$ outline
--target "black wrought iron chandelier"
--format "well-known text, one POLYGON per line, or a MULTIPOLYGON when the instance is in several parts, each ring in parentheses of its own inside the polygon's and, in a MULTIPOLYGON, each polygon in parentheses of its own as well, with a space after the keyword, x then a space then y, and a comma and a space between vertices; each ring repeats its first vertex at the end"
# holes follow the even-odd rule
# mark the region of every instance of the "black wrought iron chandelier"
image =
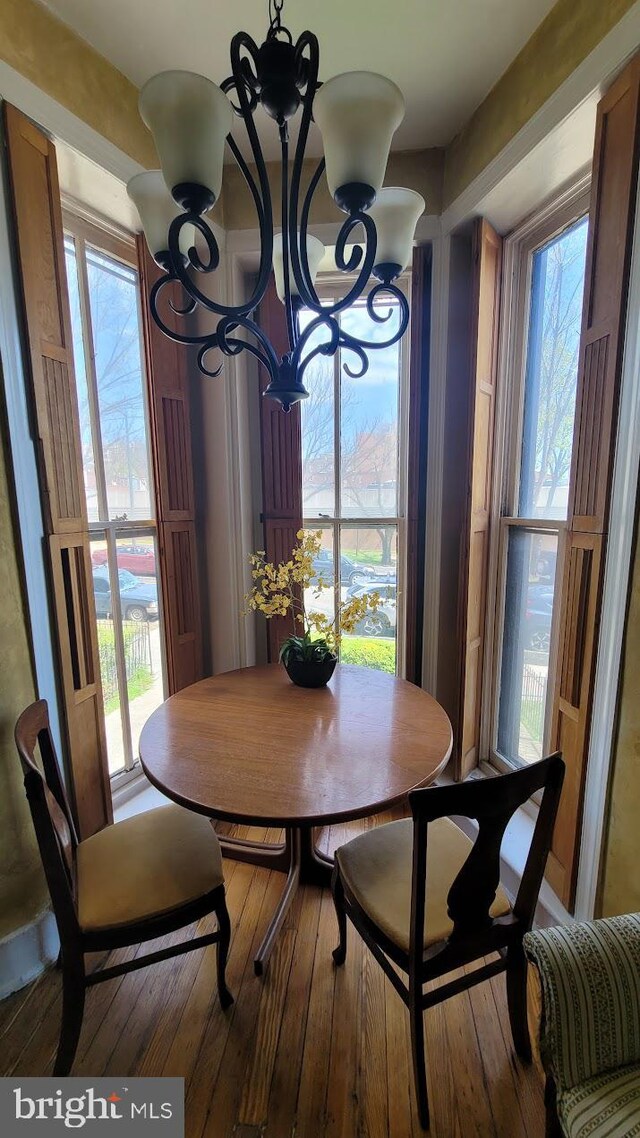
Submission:
POLYGON ((316 355, 331 356, 341 349, 356 357, 343 365, 350 377, 362 377, 368 369, 368 353, 396 344, 406 330, 410 314, 406 298, 396 281, 410 260, 415 226, 426 205, 420 195, 409 189, 382 187, 392 138, 404 115, 404 98, 395 84, 380 75, 361 71, 339 75, 322 84, 318 82, 319 52, 317 37, 306 30, 296 42, 280 18, 284 0, 269 0, 270 27, 260 48, 246 32, 236 33, 231 43, 231 76, 219 87, 205 77, 183 71, 166 71, 149 80, 140 93, 140 114, 153 135, 163 169, 135 175, 127 189, 137 207, 150 251, 163 273, 151 290, 149 301, 153 320, 170 339, 186 345, 199 345, 198 364, 203 374, 217 376, 222 369, 209 364, 212 350, 231 357, 246 349, 268 370, 270 381, 264 394, 279 401, 285 411, 308 395, 302 377, 316 355), (247 301, 233 308, 215 301, 198 286, 197 275, 214 273, 221 260, 215 234, 205 218, 221 192, 225 141, 244 176, 256 210, 260 239, 260 264, 253 293, 247 301), (325 247, 308 232, 311 203, 325 169, 329 188, 338 207, 346 214, 335 245, 335 263, 340 272, 357 276, 342 298, 329 305, 321 304, 314 282, 325 247), (275 236, 270 184, 254 118, 259 104, 278 125, 281 157, 281 233, 275 236), (281 359, 253 317, 266 291, 272 268, 286 315, 289 350, 281 359), (369 319, 378 325, 389 320, 397 304, 399 317, 387 339, 359 339, 343 329, 338 315, 361 298, 365 301, 369 319), (300 203, 304 156, 312 118, 321 130, 324 154, 300 203), (218 317, 214 331, 174 331, 175 315, 189 317, 200 307, 218 317), (243 120, 255 166, 255 176, 231 132, 234 112, 243 120), (301 110, 301 121, 291 172, 289 168, 289 122, 301 110), (177 281, 183 286, 188 300, 181 308, 163 291, 177 281), (382 294, 391 301, 388 310, 381 311, 378 301, 382 294), (301 325, 298 316, 302 307, 313 315, 301 325))

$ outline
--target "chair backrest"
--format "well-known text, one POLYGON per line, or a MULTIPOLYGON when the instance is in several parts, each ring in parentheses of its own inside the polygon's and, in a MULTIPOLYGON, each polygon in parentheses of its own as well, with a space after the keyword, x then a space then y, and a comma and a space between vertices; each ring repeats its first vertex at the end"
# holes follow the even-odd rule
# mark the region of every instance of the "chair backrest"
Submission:
POLYGON ((47 702, 41 699, 25 709, 16 723, 14 735, 23 770, 25 788, 60 936, 62 942, 78 930, 75 900, 75 858, 78 840, 70 808, 61 777, 50 728, 47 702), (39 748, 44 776, 36 762, 36 748, 39 748))
POLYGON ((469 854, 450 887, 447 900, 449 916, 454 926, 448 945, 474 934, 481 936, 495 926, 490 912, 500 880, 500 853, 505 830, 514 813, 536 792, 542 790, 542 797, 530 847, 512 914, 524 932, 531 927, 553 833, 565 768, 561 755, 556 753, 536 763, 505 775, 415 791, 408 795, 414 822, 411 945, 422 954, 426 872, 429 823, 443 817, 457 816, 475 820, 478 824, 478 833, 469 854))
POLYGON ((640 913, 540 930, 526 935, 524 943, 526 954, 538 967, 542 988, 541 1054, 545 1071, 553 1077, 558 1092, 563 1092, 610 1070, 640 1064, 640 913))

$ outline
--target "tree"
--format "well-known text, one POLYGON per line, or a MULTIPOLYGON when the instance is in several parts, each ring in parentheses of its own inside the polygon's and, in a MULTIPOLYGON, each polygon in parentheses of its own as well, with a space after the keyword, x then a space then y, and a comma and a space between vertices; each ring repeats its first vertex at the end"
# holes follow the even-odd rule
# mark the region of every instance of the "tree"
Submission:
MULTIPOLYGON (((99 424, 106 481, 108 486, 126 487, 132 508, 136 485, 148 486, 149 480, 136 281, 133 271, 88 248, 87 253, 91 327, 97 387, 99 424)), ((96 460, 90 410, 90 400, 83 346, 82 325, 75 246, 69 239, 65 245, 77 382, 84 479, 96 460)))
POLYGON ((531 448, 529 462, 533 461, 533 468, 523 472, 533 508, 539 503, 543 488, 547 489, 545 508, 551 508, 558 487, 567 483, 571 460, 582 305, 586 235, 586 223, 563 234, 537 255, 532 288, 534 295, 539 290, 537 317, 534 303, 530 333, 529 358, 538 360, 537 374, 530 377, 533 388, 538 380, 537 398, 530 407, 531 426, 535 431, 535 446, 531 448))
MULTIPOLYGON (((340 386, 341 495, 344 503, 356 508, 364 520, 368 514, 379 517, 389 512, 390 501, 397 491, 397 421, 377 416, 363 418, 357 392, 357 382, 342 374, 340 386)), ((327 498, 334 499, 335 460, 335 368, 343 362, 317 356, 308 379, 309 398, 302 403, 302 444, 305 514, 311 503, 322 506, 327 498)), ((382 562, 390 565, 396 525, 377 525, 376 530, 380 538, 382 562)))

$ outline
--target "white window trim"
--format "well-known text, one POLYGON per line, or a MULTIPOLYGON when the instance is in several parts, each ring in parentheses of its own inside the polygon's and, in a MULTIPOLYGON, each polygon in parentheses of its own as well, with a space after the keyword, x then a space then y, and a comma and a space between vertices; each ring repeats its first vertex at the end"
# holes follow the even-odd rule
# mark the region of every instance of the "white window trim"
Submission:
MULTIPOLYGON (((583 175, 528 218, 504 241, 494 448, 494 464, 491 501, 491 535, 488 576, 487 613, 480 744, 480 755, 500 772, 507 772, 515 768, 495 753, 494 745, 499 697, 500 648, 502 643, 506 565, 506 543, 503 538, 505 514, 511 517, 511 503, 520 457, 521 420, 523 407, 530 290, 530 258, 536 249, 589 210, 590 173, 583 175)), ((558 628, 554 617, 551 634, 548 692, 553 690, 558 628)), ((564 526, 553 522, 553 530, 559 529, 559 541, 556 580, 561 580, 564 526)), ((538 519, 535 527, 528 524, 527 528, 546 529, 545 520, 538 519)), ((549 700, 544 735, 548 732, 549 700)))

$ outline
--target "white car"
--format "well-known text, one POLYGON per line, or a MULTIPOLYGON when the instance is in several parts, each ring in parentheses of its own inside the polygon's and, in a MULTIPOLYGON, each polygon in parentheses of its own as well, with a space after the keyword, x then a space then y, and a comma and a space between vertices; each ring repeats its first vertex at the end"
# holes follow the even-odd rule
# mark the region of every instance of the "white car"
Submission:
POLYGON ((360 596, 364 594, 377 591, 383 599, 383 603, 379 606, 376 612, 367 612, 356 627, 356 632, 360 635, 376 637, 388 636, 395 633, 397 620, 396 613, 396 601, 397 585, 393 584, 366 582, 368 583, 355 585, 348 589, 346 597, 360 596))

